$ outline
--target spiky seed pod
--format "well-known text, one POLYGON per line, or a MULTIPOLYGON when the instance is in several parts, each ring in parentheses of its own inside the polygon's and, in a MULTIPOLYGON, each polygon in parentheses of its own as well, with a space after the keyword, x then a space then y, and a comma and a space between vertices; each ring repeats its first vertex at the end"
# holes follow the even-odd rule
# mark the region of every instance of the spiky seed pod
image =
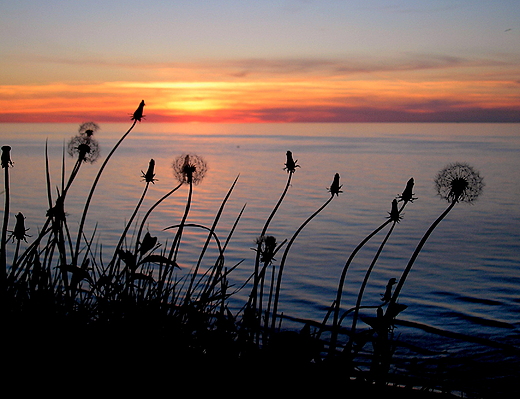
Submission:
POLYGON ((339 196, 339 193, 342 193, 341 189, 342 185, 338 184, 340 183, 340 177, 339 173, 336 173, 333 179, 333 181, 328 191, 330 192, 332 196, 334 195, 339 196))
POLYGON ((408 202, 412 202, 417 199, 414 195, 413 193, 414 179, 410 178, 407 183, 405 188, 402 194, 398 196, 400 202, 401 201, 408 202))
POLYGON ((155 176, 154 170, 155 164, 155 160, 153 159, 152 158, 149 162, 149 164, 147 172, 145 173, 142 171, 141 170, 142 174, 143 180, 147 182, 148 183, 150 182, 154 184, 155 180, 156 182, 158 180, 154 178, 155 176))
POLYGON ((399 222, 402 218, 402 217, 399 212, 396 199, 393 199, 392 203, 391 210, 389 213, 389 218, 393 221, 399 223, 399 222))
POLYGON ((12 233, 13 240, 15 239, 19 241, 23 239, 26 243, 27 242, 26 237, 31 237, 25 233, 30 229, 25 229, 25 219, 24 215, 20 212, 16 215, 15 216, 16 220, 15 227, 12 233))
POLYGON ((286 154, 286 161, 284 171, 285 169, 288 173, 293 172, 295 172, 296 168, 301 166, 297 165, 297 159, 296 162, 293 158, 292 153, 291 151, 287 151, 286 154))
POLYGON ((145 104, 144 100, 142 100, 139 105, 135 112, 133 114, 131 118, 131 120, 135 120, 141 122, 141 119, 144 118, 145 115, 143 115, 144 108, 145 104))

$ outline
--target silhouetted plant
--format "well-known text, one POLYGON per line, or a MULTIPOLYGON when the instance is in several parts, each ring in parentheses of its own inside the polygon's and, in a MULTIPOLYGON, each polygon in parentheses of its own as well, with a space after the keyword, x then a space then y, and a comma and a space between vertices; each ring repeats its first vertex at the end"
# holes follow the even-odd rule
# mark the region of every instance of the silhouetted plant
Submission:
MULTIPOLYGON (((288 178, 285 186, 279 199, 272 210, 265 223, 259 236, 256 241, 257 245, 253 277, 253 285, 246 308, 247 320, 246 324, 248 325, 252 323, 258 326, 260 322, 259 318, 258 307, 263 307, 257 303, 262 300, 262 297, 258 295, 258 288, 260 281, 260 263, 262 251, 261 247, 264 242, 266 233, 272 220, 277 212, 286 195, 288 190, 291 185, 292 178, 297 168, 300 167, 294 159, 291 151, 286 151, 286 160, 284 170, 286 170, 288 174, 288 178)), ((268 325, 268 315, 267 313, 265 322, 266 326, 268 325)), ((270 299, 267 311, 269 314, 270 303, 270 299)), ((265 277, 265 269, 263 275, 265 277)))
POLYGON ((0 246, 0 261, 1 263, 0 268, 2 275, 2 288, 5 293, 6 283, 7 264, 6 261, 6 252, 7 232, 9 220, 10 204, 10 195, 9 172, 9 167, 13 165, 11 158, 11 147, 6 145, 1 147, 2 152, 0 160, 1 166, 4 170, 4 191, 5 195, 4 212, 0 246))
MULTIPOLYGON (((175 159, 172 163, 173 174, 176 177, 180 184, 189 184, 189 191, 184 213, 180 223, 177 227, 177 231, 171 246, 171 249, 168 258, 169 261, 176 262, 180 244, 182 237, 185 223, 190 210, 193 192, 193 186, 199 184, 204 178, 207 171, 207 165, 203 158, 197 155, 191 154, 183 154, 175 159)), ((188 303, 191 295, 191 289, 198 273, 198 267, 194 270, 186 296, 186 300, 188 303)))
POLYGON ((280 263, 273 302, 273 308, 271 326, 271 328, 274 332, 276 325, 279 298, 282 276, 288 253, 292 245, 299 234, 308 223, 316 216, 333 200, 335 195, 338 196, 340 192, 341 185, 339 183, 339 175, 337 172, 334 177, 333 182, 328 190, 331 194, 328 200, 317 210, 303 222, 293 235, 286 246, 280 263))
POLYGON ((112 156, 117 149, 124 140, 133 129, 137 121, 141 121, 143 114, 144 105, 145 104, 143 99, 134 113, 132 117, 133 122, 129 129, 123 135, 115 145, 105 159, 98 172, 89 192, 84 208, 79 226, 76 242, 75 250, 72 256, 72 263, 76 265, 80 250, 80 244, 82 240, 83 232, 84 225, 90 204, 91 200, 104 169, 110 160, 112 156))
MULTIPOLYGON (((112 149, 99 170, 88 194, 75 242, 71 237, 65 210, 66 195, 82 165, 96 161, 99 145, 92 136, 99 128, 94 122, 81 124, 77 135, 68 143, 67 152, 77 158, 69 177, 65 179, 65 162, 63 158, 61 185, 53 202, 47 145, 45 154, 47 195, 49 206, 43 226, 29 243, 23 213, 17 213, 14 230, 8 230, 10 146, 2 147, 1 165, 5 170, 5 194, 4 221, 2 229, 2 262, 5 269, 9 311, 21 313, 36 310, 68 319, 81 326, 107 325, 122 323, 128 335, 134 327, 150 322, 158 328, 153 332, 166 337, 160 350, 171 344, 179 347, 191 356, 213 356, 220 361, 226 357, 243 360, 249 355, 284 349, 276 343, 289 344, 296 350, 290 354, 295 362, 321 362, 321 342, 310 331, 308 322, 300 333, 280 334, 276 324, 281 322, 283 315, 278 313, 282 280, 291 247, 303 229, 341 192, 340 175, 336 173, 328 190, 330 197, 298 227, 289 240, 278 242, 274 235, 266 233, 286 194, 298 165, 291 151, 287 151, 284 170, 288 173, 286 185, 255 242, 255 262, 253 271, 242 285, 235 287, 230 281, 230 275, 243 261, 230 266, 226 264, 226 249, 245 209, 245 204, 224 240, 215 231, 238 180, 238 175, 227 192, 210 226, 187 222, 193 199, 193 186, 201 183, 207 171, 206 162, 197 155, 183 154, 172 162, 173 173, 179 184, 161 197, 146 211, 139 224, 135 222, 151 183, 156 184, 155 159, 150 160, 146 172, 140 171, 145 187, 116 244, 112 246, 108 265, 103 263, 102 244, 98 250, 93 244, 96 231, 88 238, 83 232, 91 199, 108 160, 137 123, 143 119, 144 100, 131 117, 132 125, 112 149), (151 213, 183 185, 189 185, 188 196, 179 222, 163 229, 175 229, 176 233, 168 249, 145 227, 151 213), (193 270, 178 277, 177 257, 184 229, 196 229, 208 233, 193 270), (228 306, 229 298, 248 284, 252 278, 252 288, 244 307, 234 316, 228 306), (6 244, 12 239, 17 244, 7 278, 6 244), (214 262, 204 269, 208 247, 215 244, 217 252, 214 262), (285 246, 278 269, 274 257, 285 246), (267 306, 264 306, 264 290, 269 290, 267 306), (130 237, 130 228, 135 224, 136 233, 130 237), (20 245, 26 247, 19 256, 20 245), (267 283, 268 268, 272 276, 267 283), (242 319, 237 318, 244 308, 242 319)), ((376 264, 397 224, 402 220, 404 207, 415 200, 413 177, 409 179, 403 192, 392 201, 388 218, 354 248, 342 270, 336 295, 322 326, 331 330, 327 354, 329 358, 345 355, 351 361, 365 343, 372 338, 373 358, 370 378, 385 383, 393 349, 392 335, 394 319, 406 306, 396 302, 413 264, 431 232, 457 203, 476 201, 484 185, 479 173, 467 164, 455 163, 440 171, 435 180, 438 195, 449 202, 449 206, 430 227, 419 243, 399 281, 391 277, 378 304, 362 306, 364 292, 376 264), (389 224, 389 228, 367 268, 353 307, 341 314, 341 301, 347 272, 355 256, 368 241, 389 224), (352 311, 353 315, 349 342, 341 355, 337 350, 341 324, 352 311), (360 309, 375 309, 376 317, 362 318, 371 327, 369 331, 356 332, 360 309), (332 326, 326 326, 326 321, 333 314, 332 326)), ((351 373, 354 365, 349 363, 346 373, 351 373)))
POLYGON ((470 203, 476 200, 481 193, 484 186, 483 179, 478 172, 471 166, 465 163, 454 163, 448 165, 439 172, 435 179, 435 184, 438 195, 443 199, 451 203, 448 207, 433 223, 422 238, 411 257, 395 289, 387 309, 386 316, 391 319, 397 315, 396 302, 405 281, 414 263, 427 240, 433 231, 437 226, 447 215, 457 203, 462 202, 470 203))
POLYGON ((362 240, 350 255, 346 262, 341 274, 335 300, 332 305, 333 311, 333 321, 329 346, 329 356, 334 356, 334 352, 336 348, 340 325, 340 316, 341 302, 345 280, 349 268, 353 260, 357 254, 372 237, 373 237, 389 224, 393 222, 392 231, 395 224, 399 219, 402 211, 408 202, 413 202, 416 198, 413 197, 413 193, 414 179, 409 179, 403 192, 398 198, 404 202, 399 211, 397 211, 397 201, 392 201, 392 209, 389 218, 370 234, 362 240))

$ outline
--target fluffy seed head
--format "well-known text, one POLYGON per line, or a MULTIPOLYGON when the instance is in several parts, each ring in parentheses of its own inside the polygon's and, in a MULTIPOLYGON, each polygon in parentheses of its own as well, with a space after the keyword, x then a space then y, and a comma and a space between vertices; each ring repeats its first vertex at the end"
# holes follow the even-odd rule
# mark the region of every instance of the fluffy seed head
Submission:
POLYGON ((471 166, 465 163, 453 163, 448 165, 438 173, 435 179, 435 184, 438 195, 449 202, 453 201, 470 203, 476 200, 483 190, 484 184, 483 179, 478 172, 471 166))

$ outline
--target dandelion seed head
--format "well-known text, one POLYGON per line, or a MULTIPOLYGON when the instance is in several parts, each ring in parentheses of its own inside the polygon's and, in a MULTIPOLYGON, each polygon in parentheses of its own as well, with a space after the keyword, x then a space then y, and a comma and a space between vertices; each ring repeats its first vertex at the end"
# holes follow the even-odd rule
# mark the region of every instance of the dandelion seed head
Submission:
POLYGON ((67 146, 67 152, 72 157, 76 156, 84 162, 89 163, 95 162, 99 156, 100 152, 99 142, 92 136, 101 128, 94 122, 83 122, 78 129, 78 134, 70 139, 67 146))
POLYGON ((83 122, 79 127, 78 132, 80 135, 84 135, 88 137, 90 137, 100 129, 99 125, 98 125, 94 122, 83 122))
POLYGON ((207 171, 207 165, 203 158, 197 155, 191 154, 183 154, 175 159, 172 164, 172 167, 174 175, 181 184, 190 184, 198 185, 203 179, 207 171))
POLYGON ((438 195, 449 202, 453 201, 470 203, 476 200, 483 190, 484 184, 483 179, 478 172, 471 166, 466 163, 453 163, 448 165, 438 173, 435 179, 435 184, 438 195))

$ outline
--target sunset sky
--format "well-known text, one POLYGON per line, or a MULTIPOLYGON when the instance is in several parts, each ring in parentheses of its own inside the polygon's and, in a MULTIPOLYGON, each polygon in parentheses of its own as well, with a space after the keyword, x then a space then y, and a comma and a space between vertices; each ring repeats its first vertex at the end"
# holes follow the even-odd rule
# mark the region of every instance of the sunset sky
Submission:
POLYGON ((53 0, 39 1, 19 0, 0 2, 0 122, 81 122, 88 119, 104 122, 125 122, 142 99, 146 101, 145 115, 149 122, 520 122, 520 2, 516 0, 367 0, 359 1, 337 0, 205 0, 138 1, 128 0, 53 0))

